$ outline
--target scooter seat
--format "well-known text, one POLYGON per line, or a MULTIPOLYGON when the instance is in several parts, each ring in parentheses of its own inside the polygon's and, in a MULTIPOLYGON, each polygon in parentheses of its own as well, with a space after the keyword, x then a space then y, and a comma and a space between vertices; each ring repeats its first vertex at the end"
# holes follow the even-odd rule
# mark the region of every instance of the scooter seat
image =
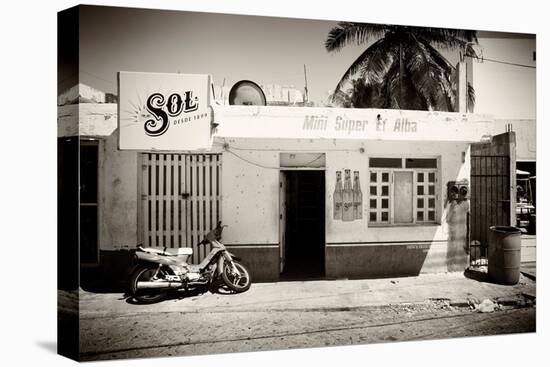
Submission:
POLYGON ((174 256, 188 255, 192 255, 193 251, 192 248, 188 247, 174 248, 170 248, 158 246, 153 246, 151 247, 146 247, 142 248, 144 252, 163 254, 163 255, 174 256))

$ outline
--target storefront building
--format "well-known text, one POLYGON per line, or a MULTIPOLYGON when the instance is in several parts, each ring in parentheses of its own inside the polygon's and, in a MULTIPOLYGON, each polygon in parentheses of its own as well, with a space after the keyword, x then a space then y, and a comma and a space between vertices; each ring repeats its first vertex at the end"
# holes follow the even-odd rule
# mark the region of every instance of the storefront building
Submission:
POLYGON ((89 163, 81 166, 81 178, 95 182, 95 194, 81 204, 81 260, 84 272, 98 275, 106 283, 124 279, 133 251, 138 244, 173 247, 188 246, 194 249, 193 262, 199 262, 209 251, 196 245, 205 233, 220 220, 226 225, 222 240, 249 268, 255 281, 316 278, 355 278, 414 275, 431 272, 463 271, 468 265, 468 200, 448 200, 447 185, 451 182, 470 180, 470 145, 487 137, 495 122, 489 117, 469 114, 409 111, 239 106, 214 106, 213 113, 217 126, 210 149, 181 152, 125 151, 118 148, 117 105, 109 103, 83 103, 59 107, 59 141, 79 136, 81 157, 89 163), (83 168, 96 166, 97 174, 83 174, 83 168))
POLYGON ((332 278, 349 278, 417 275, 422 272, 463 271, 468 265, 467 215, 468 201, 447 200, 447 182, 470 180, 470 143, 479 141, 490 131, 492 121, 489 117, 450 113, 374 110, 256 108, 231 106, 217 109, 217 115, 222 115, 215 144, 222 149, 223 174, 222 209, 224 223, 229 225, 223 237, 233 251, 245 260, 258 278, 268 280, 309 276, 332 278))

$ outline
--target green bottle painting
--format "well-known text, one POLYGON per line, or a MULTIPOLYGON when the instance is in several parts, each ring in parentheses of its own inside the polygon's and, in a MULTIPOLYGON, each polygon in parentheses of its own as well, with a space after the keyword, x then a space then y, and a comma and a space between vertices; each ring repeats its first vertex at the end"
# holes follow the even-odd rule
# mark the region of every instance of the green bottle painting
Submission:
POLYGON ((353 203, 354 215, 354 219, 362 219, 362 193, 360 185, 359 171, 354 171, 353 194, 353 203))
POLYGON ((344 184, 343 197, 343 208, 342 221, 354 221, 353 199, 353 195, 351 179, 351 173, 349 169, 346 169, 345 172, 344 184))
POLYGON ((334 216, 334 220, 342 220, 342 213, 343 195, 342 178, 341 171, 336 171, 336 181, 335 188, 333 196, 334 207, 333 210, 334 216))

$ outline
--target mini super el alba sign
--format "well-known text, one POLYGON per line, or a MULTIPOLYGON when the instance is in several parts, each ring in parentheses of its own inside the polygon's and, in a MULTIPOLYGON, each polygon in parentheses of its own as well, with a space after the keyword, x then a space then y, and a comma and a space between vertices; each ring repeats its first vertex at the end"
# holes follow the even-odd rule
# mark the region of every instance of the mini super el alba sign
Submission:
POLYGON ((155 151, 185 151, 211 148, 211 142, 210 75, 154 73, 118 72, 119 118, 119 149, 124 150, 155 151))

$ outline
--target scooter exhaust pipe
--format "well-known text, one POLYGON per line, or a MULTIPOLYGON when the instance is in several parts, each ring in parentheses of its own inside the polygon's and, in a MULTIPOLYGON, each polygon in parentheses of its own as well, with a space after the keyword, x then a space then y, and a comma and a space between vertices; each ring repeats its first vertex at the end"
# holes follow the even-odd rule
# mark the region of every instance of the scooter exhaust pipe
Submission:
POLYGON ((183 282, 178 282, 156 281, 139 281, 137 284, 137 289, 151 289, 172 288, 179 288, 183 286, 183 282))

